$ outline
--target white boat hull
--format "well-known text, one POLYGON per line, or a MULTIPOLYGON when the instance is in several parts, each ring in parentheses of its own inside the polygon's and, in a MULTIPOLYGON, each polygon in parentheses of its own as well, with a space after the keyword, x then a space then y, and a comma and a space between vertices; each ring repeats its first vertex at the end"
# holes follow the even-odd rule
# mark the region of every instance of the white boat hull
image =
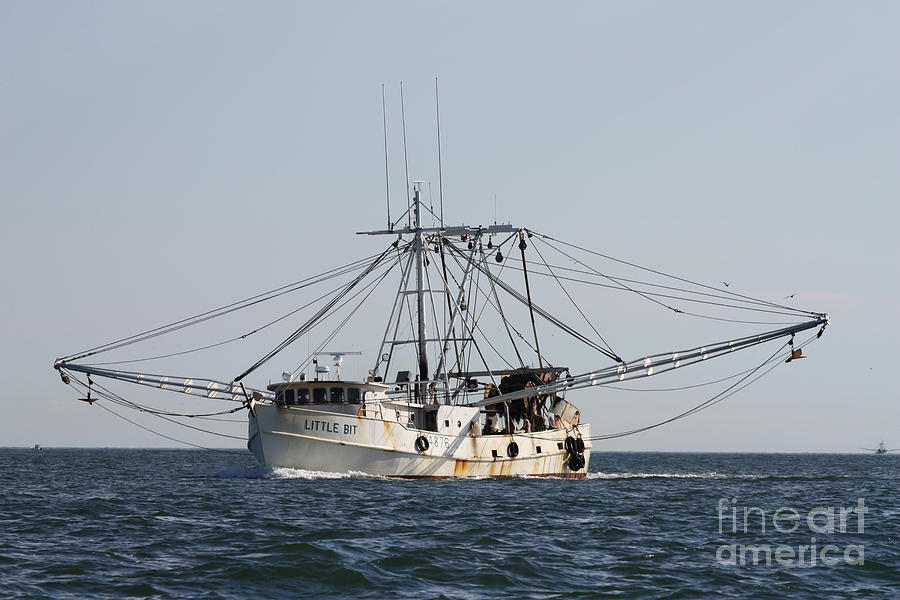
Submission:
POLYGON ((590 456, 589 425, 579 424, 578 431, 585 441, 584 466, 576 471, 569 468, 565 440, 573 430, 558 429, 529 433, 478 435, 468 432, 452 435, 417 429, 398 422, 377 418, 328 412, 321 409, 279 406, 254 402, 249 418, 248 447, 260 463, 266 466, 344 473, 356 472, 380 476, 407 478, 495 477, 516 476, 549 476, 569 478, 583 478, 587 470, 590 456), (428 441, 428 448, 421 452, 416 449, 416 441, 421 435, 428 441), (519 451, 510 457, 509 445, 514 442, 519 451))

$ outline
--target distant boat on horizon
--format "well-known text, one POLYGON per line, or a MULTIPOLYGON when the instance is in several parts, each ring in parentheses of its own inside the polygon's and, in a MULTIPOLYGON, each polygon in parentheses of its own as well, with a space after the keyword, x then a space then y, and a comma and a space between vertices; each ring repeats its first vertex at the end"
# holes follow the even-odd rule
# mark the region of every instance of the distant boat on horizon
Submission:
POLYGON ((886 448, 885 444, 882 440, 876 448, 860 448, 860 449, 869 451, 873 452, 877 455, 883 455, 889 452, 894 452, 900 450, 900 448, 896 449, 890 449, 886 448))
POLYGON ((42 448, 39 444, 35 444, 33 448, 33 450, 38 451, 42 450, 42 448))

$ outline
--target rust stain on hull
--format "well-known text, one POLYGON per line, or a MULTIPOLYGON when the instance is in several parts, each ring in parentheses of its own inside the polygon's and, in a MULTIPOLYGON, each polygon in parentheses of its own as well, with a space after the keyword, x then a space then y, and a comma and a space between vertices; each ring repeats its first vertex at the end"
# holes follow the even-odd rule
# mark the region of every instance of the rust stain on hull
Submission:
POLYGON ((383 421, 384 437, 384 441, 385 445, 394 445, 393 433, 391 423, 387 421, 383 421))

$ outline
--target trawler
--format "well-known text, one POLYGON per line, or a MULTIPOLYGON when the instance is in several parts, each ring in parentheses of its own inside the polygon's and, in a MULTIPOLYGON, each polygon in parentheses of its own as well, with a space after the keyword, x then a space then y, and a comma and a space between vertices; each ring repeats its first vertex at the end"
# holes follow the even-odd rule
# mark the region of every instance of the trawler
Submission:
MULTIPOLYGON (((803 358, 801 346, 820 336, 828 322, 828 315, 813 313, 798 323, 762 333, 626 360, 604 345, 557 318, 532 299, 528 276, 548 276, 553 271, 548 262, 535 270, 525 253, 536 234, 528 229, 504 224, 485 226, 422 226, 422 184, 414 183, 408 225, 363 233, 396 237, 373 261, 356 263, 361 272, 333 290, 322 307, 275 348, 231 381, 157 375, 145 372, 122 371, 76 361, 193 323, 189 319, 55 361, 64 382, 86 389, 88 404, 103 399, 165 417, 208 417, 213 414, 175 414, 138 405, 96 383, 93 378, 102 377, 239 404, 221 415, 247 409, 249 424, 247 447, 262 465, 331 472, 353 472, 401 478, 532 476, 583 478, 588 469, 593 441, 616 436, 592 436, 591 426, 581 420, 581 411, 566 399, 567 391, 659 375, 780 339, 787 360, 771 358, 758 367, 803 358), (340 370, 347 352, 318 349, 310 356, 314 377, 307 379, 305 370, 283 373, 282 381, 260 388, 245 387, 243 380, 310 330, 340 306, 352 306, 354 315, 361 305, 348 302, 352 292, 366 300, 364 278, 380 281, 396 269, 400 280, 372 369, 362 381, 344 380, 340 370), (575 375, 567 367, 551 363, 540 349, 536 317, 583 343, 612 364, 575 375), (500 292, 523 307, 532 331, 530 337, 507 319, 508 308, 500 298, 500 292), (516 361, 499 367, 486 357, 500 343, 498 337, 507 339, 516 361), (498 316, 500 336, 486 333, 482 324, 487 308, 498 316), (522 292, 497 274, 502 269, 522 277, 522 292), (794 335, 818 327, 811 339, 795 347, 794 335), (519 255, 515 271, 507 262, 516 249, 519 255), (318 364, 321 356, 330 356, 334 367, 318 364), (525 351, 534 352, 534 365, 522 357, 525 351), (437 333, 429 333, 429 320, 437 333)), ((764 312, 789 312, 788 308, 722 292, 699 291, 698 296, 715 305, 728 298, 738 306, 764 312)), ((205 313, 192 318, 198 322, 211 316, 205 313)), ((648 289, 637 294, 659 294, 648 289)))
POLYGON ((389 240, 376 254, 246 299, 55 360, 54 366, 64 382, 86 394, 78 399, 111 411, 114 404, 214 435, 218 432, 195 425, 204 419, 215 420, 246 410, 248 422, 247 446, 262 466, 407 478, 538 476, 582 479, 588 470, 594 442, 638 433, 679 419, 718 403, 782 363, 804 358, 801 348, 820 337, 829 321, 828 314, 808 311, 695 282, 618 259, 519 225, 447 225, 444 220, 442 190, 439 211, 423 199, 423 182, 407 183, 406 210, 399 219, 391 220, 389 190, 387 228, 359 233, 389 240), (573 390, 588 390, 681 371, 765 344, 775 345, 773 354, 727 378, 726 389, 671 418, 627 431, 596 434, 567 396, 573 390), (641 301, 684 318, 702 318, 754 327, 775 322, 776 327, 702 344, 689 344, 627 359, 614 350, 570 290, 582 286, 633 295, 641 301), (210 344, 120 361, 84 362, 90 357, 153 341, 266 302, 329 284, 338 283, 311 301, 259 327, 210 344), (156 374, 150 363, 242 342, 293 317, 306 309, 307 318, 271 350, 235 377, 214 379, 156 374), (181 412, 135 400, 98 383, 97 378, 130 383, 232 404, 223 410, 181 412), (372 367, 364 378, 344 379, 341 370, 346 356, 361 356, 357 350, 334 350, 337 340, 360 347, 363 343, 355 336, 335 337, 363 313, 367 325, 379 320, 385 325, 380 340, 369 348, 372 367), (541 348, 538 323, 568 339, 567 347, 603 364, 595 368, 575 370, 549 357, 541 348), (306 339, 310 350, 294 370, 282 372, 281 381, 251 388, 249 380, 264 365, 290 348, 294 356, 299 339, 306 339), (564 318, 533 296, 536 279, 563 290, 564 318), (391 274, 399 283, 385 304, 386 320, 364 304, 391 274), (614 275, 590 262, 600 260, 663 280, 651 281, 614 275), (147 365, 145 370, 120 370, 112 367, 127 363, 147 365), (747 320, 746 314, 766 315, 764 321, 747 320), (795 342, 796 335, 810 331, 809 339, 795 342), (334 365, 319 364, 322 357, 330 357, 334 365))
POLYGON ((890 452, 894 452, 900 450, 900 449, 888 449, 885 444, 882 440, 876 448, 859 448, 861 449, 873 452, 877 455, 884 455, 890 452))

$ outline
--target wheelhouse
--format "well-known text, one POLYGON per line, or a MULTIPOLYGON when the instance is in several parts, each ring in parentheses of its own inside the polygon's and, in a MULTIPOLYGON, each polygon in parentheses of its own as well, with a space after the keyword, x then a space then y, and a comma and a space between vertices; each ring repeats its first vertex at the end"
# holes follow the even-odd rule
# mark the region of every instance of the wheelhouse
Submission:
POLYGON ((280 406, 290 406, 314 404, 361 404, 367 399, 372 397, 378 392, 383 390, 385 386, 379 386, 368 383, 337 381, 302 381, 271 384, 266 389, 275 393, 275 405, 280 406))

